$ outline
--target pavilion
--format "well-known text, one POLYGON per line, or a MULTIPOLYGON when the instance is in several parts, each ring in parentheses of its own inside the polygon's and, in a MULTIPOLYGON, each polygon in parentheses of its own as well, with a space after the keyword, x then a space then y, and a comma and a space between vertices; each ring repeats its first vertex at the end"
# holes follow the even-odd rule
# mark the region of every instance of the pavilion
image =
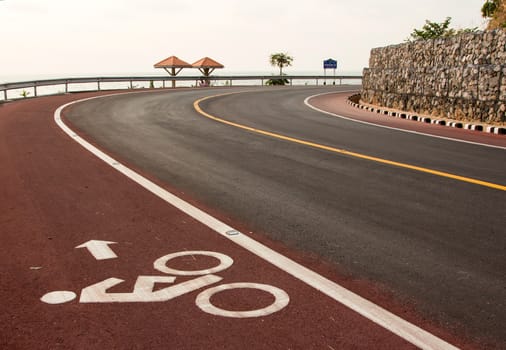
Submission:
MULTIPOLYGON (((169 75, 174 76, 175 76, 180 73, 180 71, 184 68, 192 68, 192 65, 182 60, 175 56, 171 56, 159 62, 154 65, 155 68, 163 68, 169 75)), ((176 86, 176 81, 172 79, 172 87, 175 88, 176 86)))
POLYGON ((208 79, 210 75, 216 69, 220 69, 224 68, 224 65, 208 57, 205 57, 193 63, 192 66, 194 68, 198 68, 199 70, 203 75, 205 77, 204 82, 208 85, 210 80, 208 79))

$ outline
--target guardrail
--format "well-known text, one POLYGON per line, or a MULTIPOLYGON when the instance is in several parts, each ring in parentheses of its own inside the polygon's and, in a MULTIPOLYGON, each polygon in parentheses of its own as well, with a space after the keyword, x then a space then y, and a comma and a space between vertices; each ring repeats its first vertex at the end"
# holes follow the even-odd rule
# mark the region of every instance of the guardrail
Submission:
POLYGON ((165 88, 167 83, 172 81, 195 82, 195 86, 199 86, 201 82, 206 80, 212 82, 225 81, 227 86, 232 86, 234 81, 257 81, 262 85, 270 79, 288 79, 290 86, 295 81, 314 81, 316 85, 322 84, 329 80, 335 85, 337 80, 341 86, 343 80, 362 80, 362 76, 352 76, 296 75, 275 76, 259 75, 249 75, 247 76, 212 76, 208 77, 198 76, 178 76, 174 77, 168 76, 140 76, 118 77, 94 77, 54 79, 30 81, 7 83, 0 84, 0 99, 9 100, 9 91, 24 89, 23 92, 15 98, 26 97, 32 92, 34 97, 39 96, 39 88, 44 87, 60 87, 64 89, 53 94, 83 91, 81 90, 71 91, 71 85, 88 84, 96 84, 96 89, 91 90, 112 90, 103 88, 105 83, 128 83, 127 87, 112 88, 115 89, 136 88, 133 83, 149 82, 152 87, 156 82, 161 83, 161 87, 165 88), (25 91, 25 89, 30 89, 30 91, 25 91))

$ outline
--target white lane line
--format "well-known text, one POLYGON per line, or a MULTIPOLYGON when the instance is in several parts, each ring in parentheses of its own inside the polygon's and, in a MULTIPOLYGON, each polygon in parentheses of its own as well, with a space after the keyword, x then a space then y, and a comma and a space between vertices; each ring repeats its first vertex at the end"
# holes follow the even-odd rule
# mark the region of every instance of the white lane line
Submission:
POLYGON ((163 200, 172 205, 224 237, 234 242, 248 251, 254 254, 338 302, 344 305, 423 350, 454 350, 458 348, 369 301, 290 259, 280 254, 266 246, 241 233, 233 235, 229 234, 234 228, 211 216, 150 181, 93 146, 75 133, 61 120, 61 113, 63 109, 73 104, 93 99, 103 98, 106 96, 100 96, 71 102, 59 107, 54 114, 54 119, 57 125, 73 139, 89 151, 115 169, 163 200))
MULTIPOLYGON (((304 101, 305 105, 314 110, 319 112, 339 118, 354 122, 377 127, 393 130, 409 133, 441 139, 458 142, 476 145, 494 148, 502 149, 506 150, 506 147, 487 144, 476 142, 453 138, 441 136, 420 132, 399 128, 382 125, 355 119, 330 112, 320 109, 310 104, 310 100, 317 97, 330 94, 336 94, 352 92, 352 91, 335 91, 331 92, 322 93, 314 95, 307 97, 304 101)), ((354 92, 358 90, 353 91, 354 92)))

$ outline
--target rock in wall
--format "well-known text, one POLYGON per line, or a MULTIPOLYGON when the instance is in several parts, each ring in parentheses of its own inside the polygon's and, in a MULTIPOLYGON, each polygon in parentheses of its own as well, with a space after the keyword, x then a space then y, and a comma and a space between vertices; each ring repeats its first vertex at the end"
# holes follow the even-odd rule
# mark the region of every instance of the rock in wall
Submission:
POLYGON ((363 84, 361 99, 367 103, 413 112, 454 119, 492 123, 506 123, 506 31, 502 29, 477 33, 466 33, 451 37, 432 40, 425 40, 372 49, 368 67, 363 70, 363 84))

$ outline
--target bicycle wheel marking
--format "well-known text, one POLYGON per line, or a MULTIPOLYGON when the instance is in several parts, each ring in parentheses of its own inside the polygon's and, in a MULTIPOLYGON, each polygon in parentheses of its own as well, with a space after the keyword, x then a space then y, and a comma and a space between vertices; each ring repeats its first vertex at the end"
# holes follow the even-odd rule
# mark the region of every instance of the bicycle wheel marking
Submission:
POLYGON ((219 253, 207 251, 185 251, 183 252, 179 252, 166 255, 158 259, 154 263, 154 268, 159 271, 164 273, 169 274, 180 276, 194 276, 199 275, 212 274, 220 272, 228 268, 233 264, 233 260, 229 256, 219 253), (168 261, 178 257, 189 256, 193 256, 198 255, 209 256, 220 260, 220 264, 215 267, 207 269, 191 271, 186 271, 174 269, 167 266, 168 261))
POLYGON ((287 306, 289 302, 289 297, 286 292, 276 287, 270 285, 254 283, 229 283, 210 288, 202 292, 197 296, 196 303, 201 310, 212 315, 235 318, 241 318, 264 317, 276 312, 287 306), (212 296, 220 292, 233 289, 258 289, 269 293, 274 296, 275 300, 271 305, 257 310, 239 311, 232 311, 219 308, 212 304, 211 300, 212 296))
MULTIPOLYGON (((228 269, 234 262, 232 258, 225 254, 209 251, 182 251, 165 255, 157 259, 153 264, 154 269, 167 275, 159 276, 138 276, 132 292, 126 293, 107 292, 110 289, 126 281, 119 278, 111 277, 82 289, 79 301, 81 303, 134 303, 165 302, 220 282, 223 278, 214 274, 228 269), (212 257, 219 260, 219 264, 210 268, 198 270, 177 270, 166 265, 175 258, 189 256, 200 256, 212 257), (179 283, 175 280, 180 276, 199 276, 193 279, 179 283), (155 285, 160 283, 171 284, 164 288, 155 290, 155 285)), ((218 285, 202 291, 196 298, 195 303, 203 312, 217 316, 239 318, 265 317, 282 309, 288 305, 290 299, 287 293, 279 288, 269 285, 256 283, 242 282, 218 285), (274 296, 274 302, 270 305, 257 309, 241 311, 233 311, 220 308, 212 304, 211 299, 213 295, 230 289, 257 289, 269 293, 274 296)), ((77 297, 76 293, 69 291, 53 291, 46 294, 39 299, 46 304, 61 304, 70 302, 77 297)))

